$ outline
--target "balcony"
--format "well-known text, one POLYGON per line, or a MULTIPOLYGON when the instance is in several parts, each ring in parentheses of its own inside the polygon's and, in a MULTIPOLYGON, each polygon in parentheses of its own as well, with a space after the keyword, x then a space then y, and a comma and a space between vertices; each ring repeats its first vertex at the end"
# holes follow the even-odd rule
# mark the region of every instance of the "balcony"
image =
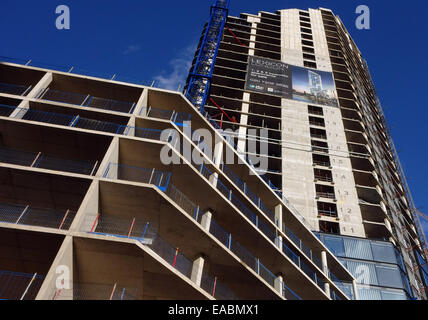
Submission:
POLYGON ((76 93, 66 92, 46 88, 38 95, 38 99, 48 101, 57 102, 75 105, 83 107, 87 107, 100 109, 124 113, 133 113, 136 103, 127 102, 101 98, 88 95, 80 94, 76 93))
POLYGON ((319 166, 331 168, 331 164, 330 159, 328 156, 319 155, 317 154, 313 154, 313 165, 315 166, 319 166))
POLYGON ((2 253, 2 258, 0 262, 0 300, 35 300, 37 295, 54 260, 65 236, 52 234, 10 229, 1 227, 0 240, 0 250, 2 253))
MULTIPOLYGON (((249 237, 242 237, 236 234, 232 236, 230 233, 223 230, 220 224, 213 220, 212 228, 210 228, 210 232, 227 248, 233 252, 233 254, 239 257, 241 261, 245 261, 247 265, 263 278, 273 288, 275 278, 272 273, 267 270, 263 271, 265 268, 260 269, 261 264, 257 258, 254 258, 253 254, 245 249, 246 246, 236 241, 236 239, 245 240, 246 244, 249 237)), ((157 187, 161 190, 165 190, 164 192, 180 206, 185 209, 189 216, 199 222, 199 220, 203 213, 197 205, 185 196, 183 196, 177 187, 170 183, 167 185, 162 183, 157 187)), ((254 221, 255 216, 250 216, 251 212, 244 208, 239 200, 232 197, 231 202, 235 205, 239 207, 242 211, 261 231, 274 244, 276 237, 275 233, 260 220, 256 219, 254 221)), ((267 259, 269 255, 266 250, 262 251, 256 250, 260 253, 264 252, 263 256, 259 260, 267 259)), ((147 183, 152 175, 148 174, 151 170, 143 170, 148 173, 144 174, 147 183)), ((219 181, 217 181, 218 188, 221 190, 226 190, 224 185, 219 181)), ((209 177, 213 178, 206 169, 202 169, 203 174, 207 173, 209 177)), ((167 181, 164 179, 156 178, 150 181, 167 181)), ((115 177, 115 172, 106 174, 108 178, 111 174, 115 177)), ((155 172, 154 177, 159 177, 160 173, 155 172)), ((225 193, 230 198, 230 191, 225 193)), ((285 251, 284 254, 288 255, 285 251)), ((284 243, 285 248, 287 248, 284 243)))
POLYGON ((41 71, 32 70, 19 67, 10 66, 5 64, 0 64, 0 94, 7 94, 19 96, 24 96, 28 94, 35 85, 41 80, 45 73, 41 71))

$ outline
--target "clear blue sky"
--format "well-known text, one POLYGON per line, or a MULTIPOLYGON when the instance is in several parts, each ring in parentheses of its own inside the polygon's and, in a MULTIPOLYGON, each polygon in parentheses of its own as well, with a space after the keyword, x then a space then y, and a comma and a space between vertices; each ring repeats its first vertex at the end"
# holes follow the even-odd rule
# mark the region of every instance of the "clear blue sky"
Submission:
MULTIPOLYGON (((55 65, 74 66, 100 73, 125 75, 138 80, 158 80, 165 86, 173 88, 184 81, 188 66, 202 27, 208 16, 211 0, 161 1, 134 0, 74 1, 45 0, 41 1, 0 0, 0 55, 21 58, 30 58, 55 65), (62 4, 69 5, 71 12, 71 31, 60 31, 55 28, 55 8, 62 4)), ((231 0, 231 14, 238 16, 240 12, 255 13, 260 10, 273 12, 278 9, 297 8, 305 9, 323 7, 331 9, 341 17, 369 64, 379 94, 417 206, 428 212, 428 172, 427 168, 428 146, 426 137, 428 113, 426 100, 428 65, 426 55, 428 46, 426 42, 427 33, 426 14, 428 10, 428 2, 415 0, 397 4, 391 1, 353 0, 310 1, 298 0, 281 1, 277 0, 261 1, 231 0), (363 3, 371 8, 371 31, 361 31, 355 28, 355 8, 363 3)))

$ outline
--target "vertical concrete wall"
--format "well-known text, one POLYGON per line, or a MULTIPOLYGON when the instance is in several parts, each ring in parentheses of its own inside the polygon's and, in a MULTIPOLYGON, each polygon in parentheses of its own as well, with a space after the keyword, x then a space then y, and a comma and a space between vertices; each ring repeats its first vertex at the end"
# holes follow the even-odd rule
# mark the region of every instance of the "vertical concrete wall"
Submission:
MULTIPOLYGON (((314 176, 308 107, 308 103, 282 99, 282 146, 283 192, 287 198, 308 221, 314 230, 319 230, 318 215, 314 176)), ((360 236, 365 236, 362 220, 347 144, 340 108, 334 107, 322 106, 324 114, 325 126, 330 153, 335 190, 341 233, 345 235, 360 236)), ((281 10, 281 24, 282 62, 303 67, 303 57, 299 13, 297 9, 281 10)), ((332 72, 326 37, 320 10, 309 10, 316 59, 318 70, 332 72)), ((335 218, 323 218, 324 220, 337 222, 335 218)))

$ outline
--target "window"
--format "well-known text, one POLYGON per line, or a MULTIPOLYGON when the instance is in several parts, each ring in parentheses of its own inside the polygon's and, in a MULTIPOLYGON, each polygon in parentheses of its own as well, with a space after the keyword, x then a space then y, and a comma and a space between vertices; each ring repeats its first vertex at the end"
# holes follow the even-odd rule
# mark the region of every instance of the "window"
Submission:
POLYGON ((309 123, 312 125, 323 127, 325 127, 325 122, 323 118, 316 117, 310 116, 309 117, 309 123))
POLYGON ((317 202, 317 204, 318 212, 319 216, 336 217, 338 217, 337 208, 336 204, 332 203, 321 202, 317 202))
MULTIPOLYGON (((329 152, 329 148, 328 143, 321 141, 315 140, 311 140, 312 150, 314 152, 319 152, 328 154, 329 152)), ((319 179, 322 181, 327 181, 325 180, 319 179)), ((328 181, 326 182, 330 182, 332 181, 328 181)))
POLYGON ((308 61, 304 61, 304 66, 310 68, 316 69, 317 68, 317 64, 313 62, 308 61))
POLYGON ((313 161, 314 165, 322 166, 326 167, 330 167, 331 165, 329 156, 326 156, 317 154, 313 154, 313 161))
POLYGON ((314 45, 312 41, 302 40, 302 44, 304 45, 313 47, 314 45))
MULTIPOLYGON (((333 177, 331 171, 319 169, 314 169, 314 174, 315 180, 323 181, 324 182, 333 182, 333 177)), ((317 142, 319 142, 318 140, 317 142)))
POLYGON ((327 135, 326 130, 313 128, 310 128, 310 136, 313 138, 326 140, 327 139, 327 135))
POLYGON ((319 221, 319 228, 321 232, 333 234, 340 234, 340 228, 338 223, 331 222, 325 221, 319 221))
POLYGON ((331 186, 322 185, 316 184, 316 195, 318 198, 335 199, 335 192, 333 187, 331 186))
POLYGON ((310 105, 309 104, 308 109, 309 114, 319 115, 323 116, 323 109, 324 108, 320 107, 310 105))
POLYGON ((303 46, 302 48, 303 52, 311 53, 315 53, 315 50, 312 48, 303 46))
POLYGON ((303 53, 303 57, 304 59, 316 61, 316 57, 314 55, 308 54, 303 53))

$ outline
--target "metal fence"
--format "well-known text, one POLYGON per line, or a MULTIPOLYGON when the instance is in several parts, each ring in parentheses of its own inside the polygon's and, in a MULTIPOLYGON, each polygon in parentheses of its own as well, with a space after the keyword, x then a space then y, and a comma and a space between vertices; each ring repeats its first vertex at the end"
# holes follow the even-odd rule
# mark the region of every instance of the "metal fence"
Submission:
POLYGON ((48 155, 43 154, 40 152, 34 152, 12 149, 10 148, 0 147, 0 162, 18 165, 27 166, 46 169, 59 171, 63 171, 80 174, 89 175, 94 174, 98 161, 91 161, 67 159, 62 159, 48 155))
POLYGON ((140 116, 144 116, 171 121, 177 123, 182 123, 185 121, 190 121, 191 117, 191 113, 182 112, 178 112, 174 110, 170 110, 157 108, 149 106, 150 107, 142 107, 139 113, 140 116))
POLYGON ((43 283, 45 277, 43 275, 22 273, 7 271, 0 271, 0 300, 35 300, 36 297, 43 283))
POLYGON ((136 300, 137 289, 124 287, 120 286, 116 284, 111 284, 79 283, 73 283, 70 285, 70 289, 57 289, 53 295, 52 300, 120 300, 136 300))
POLYGON ((16 107, 17 106, 13 106, 2 104, 0 104, 0 116, 8 117, 12 114, 16 107))
MULTIPOLYGON (((152 250, 165 261, 185 276, 190 279, 192 274, 193 262, 184 255, 178 248, 173 246, 159 235, 156 230, 158 229, 157 225, 153 223, 139 220, 135 218, 126 219, 98 214, 95 219, 87 218, 92 226, 90 233, 132 239, 140 242, 152 250)), ((235 294, 225 285, 209 274, 204 270, 202 277, 201 287, 210 294, 219 299, 229 299, 236 298, 235 294), (215 279, 213 282, 208 279, 215 279)))
POLYGON ((31 86, 19 85, 7 83, 0 83, 0 92, 3 93, 22 96, 26 94, 27 93, 28 93, 31 88, 31 86))
POLYGON ((0 222, 21 225, 26 225, 50 228, 62 230, 68 230, 73 222, 76 212, 69 210, 56 210, 52 209, 38 208, 27 205, 0 204, 0 222))
POLYGON ((172 173, 168 172, 161 171, 154 169, 149 169, 141 167, 134 166, 122 164, 113 163, 109 163, 104 173, 103 177, 109 179, 115 179, 131 181, 150 184, 156 185, 160 189, 163 191, 168 187, 172 173))

